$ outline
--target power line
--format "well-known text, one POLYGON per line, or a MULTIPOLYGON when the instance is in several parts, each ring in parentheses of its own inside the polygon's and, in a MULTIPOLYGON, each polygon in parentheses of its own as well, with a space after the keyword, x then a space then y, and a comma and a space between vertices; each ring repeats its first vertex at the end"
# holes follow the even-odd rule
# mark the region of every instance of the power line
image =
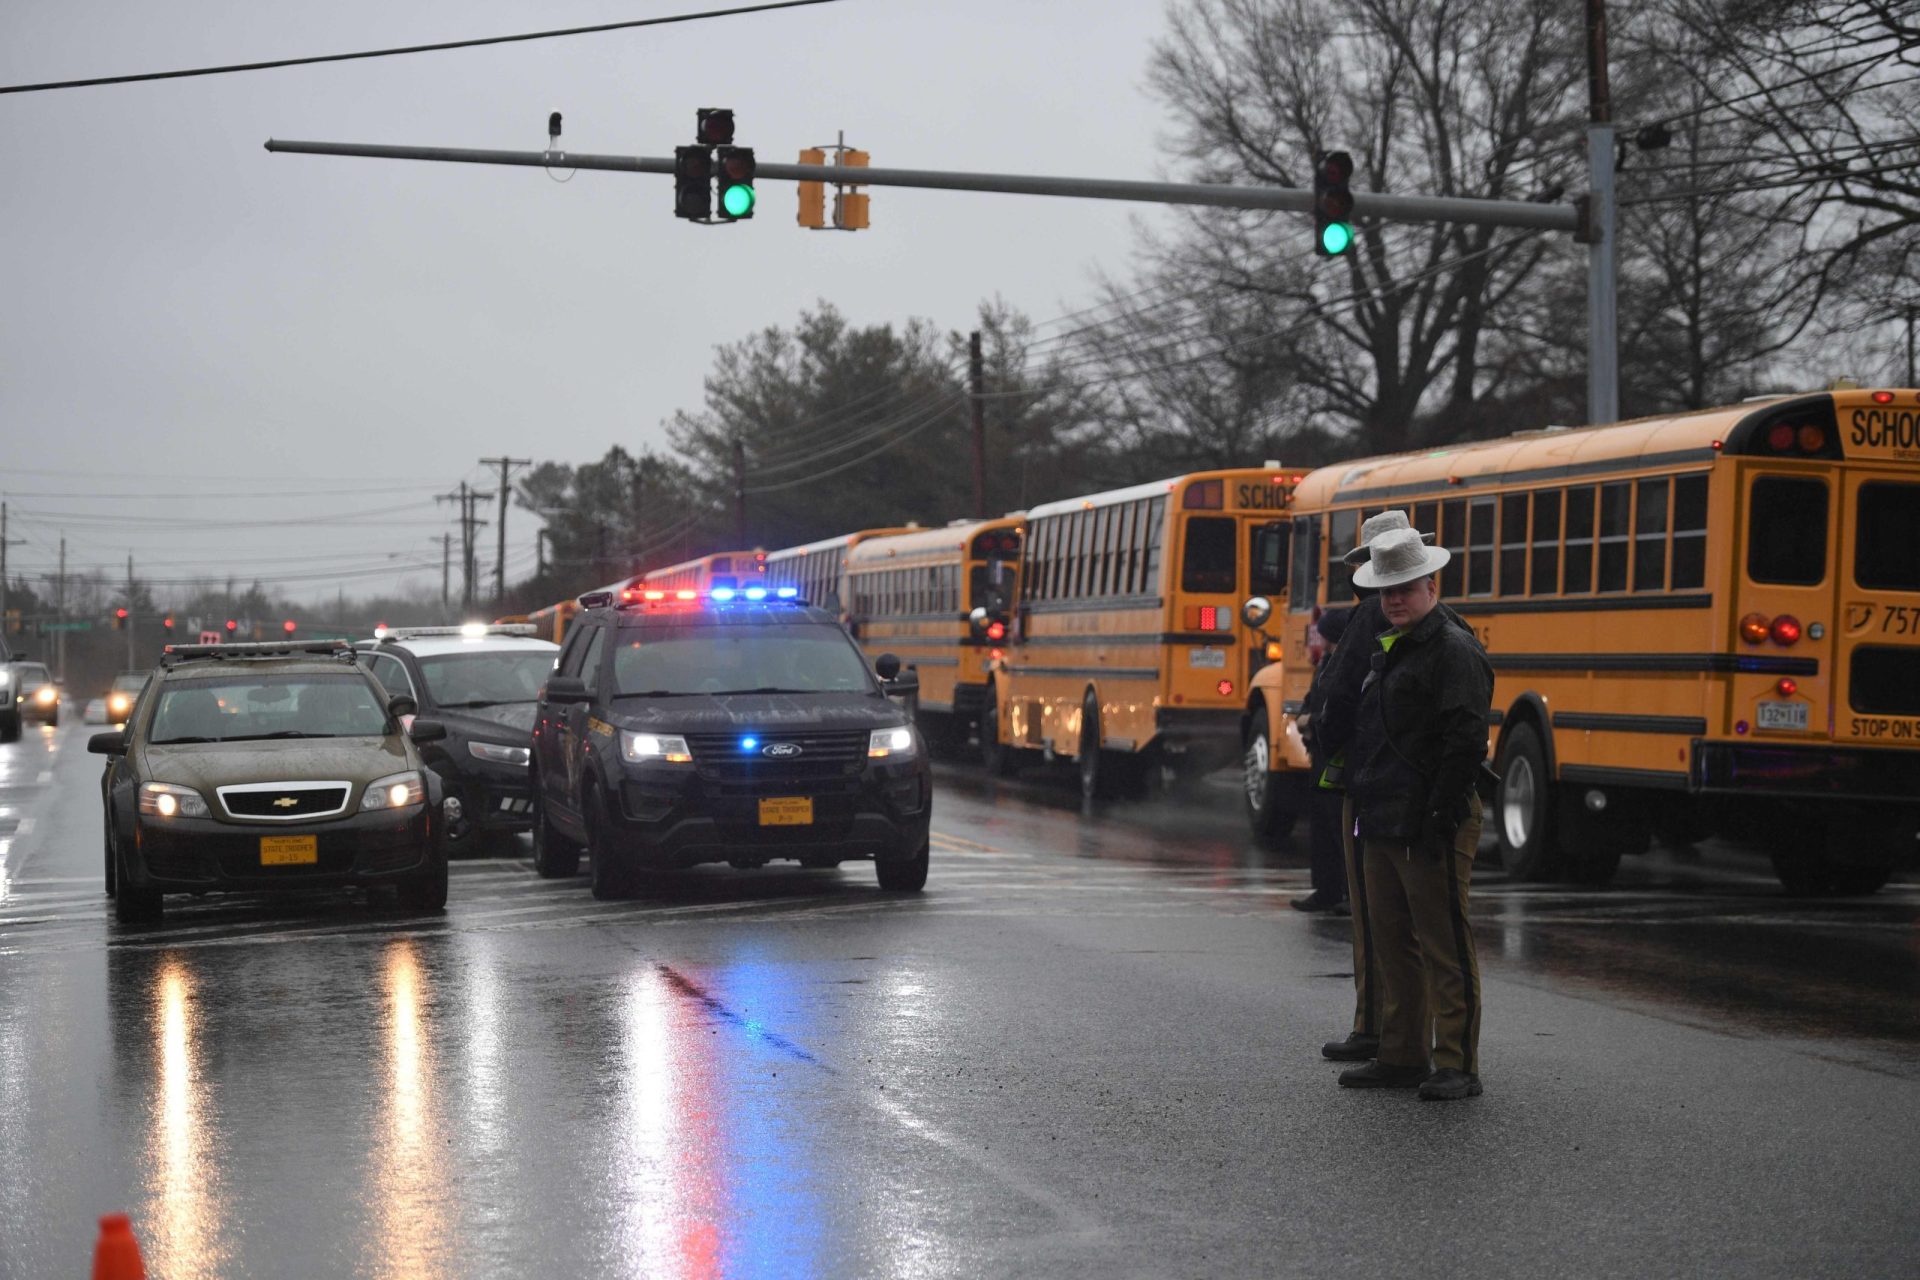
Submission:
POLYGON ((689 22, 838 2, 834 0, 774 0, 768 3, 644 19, 418 45, 156 72, 0 86, 0 95, 196 77, 453 50, 520 42, 525 42, 689 22))

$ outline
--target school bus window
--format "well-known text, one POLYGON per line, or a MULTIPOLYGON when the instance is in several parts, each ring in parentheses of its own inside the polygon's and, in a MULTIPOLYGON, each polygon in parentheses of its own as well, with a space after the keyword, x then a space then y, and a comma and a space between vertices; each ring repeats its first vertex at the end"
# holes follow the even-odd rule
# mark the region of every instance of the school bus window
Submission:
POLYGON ((1151 547, 1156 535, 1153 511, 1150 503, 1143 501, 1135 504, 1136 544, 1138 551, 1138 563, 1134 571, 1132 589, 1134 594, 1145 594, 1153 592, 1155 588, 1151 563, 1151 547))
POLYGON ((1229 593, 1234 591, 1236 574, 1235 520, 1218 517, 1189 517, 1186 523, 1181 582, 1182 591, 1194 593, 1229 593))
POLYGON ((1441 505, 1440 527, 1437 531, 1436 543, 1451 551, 1451 557, 1442 574, 1442 594, 1456 599, 1463 594, 1466 581, 1467 548, 1468 538, 1467 507, 1465 500, 1450 500, 1441 505))
POLYGON ((1283 520, 1249 527, 1249 594, 1272 597, 1285 592, 1287 588, 1287 573, 1290 561, 1289 527, 1283 520))
POLYGON ((1500 533, 1499 594, 1505 596, 1517 596, 1525 593, 1528 520, 1528 495, 1523 493, 1505 494, 1500 501, 1500 533))
POLYGON ((1626 590, 1628 579, 1629 551, 1632 487, 1630 481, 1602 485, 1600 493, 1600 516, 1599 561, 1596 590, 1600 592, 1617 592, 1626 590))
POLYGON ((1558 592, 1559 585, 1562 490, 1537 491, 1533 496, 1532 519, 1532 555, 1529 595, 1550 595, 1558 592))
POLYGON ((1673 541, 1671 587, 1675 590, 1699 589, 1705 584, 1708 478, 1702 474, 1677 477, 1674 483, 1673 541))
POLYGON ((1825 579, 1827 561, 1828 485, 1823 479, 1763 475, 1754 479, 1749 515, 1747 574, 1756 583, 1816 586, 1825 579))
POLYGON ((1859 587, 1881 590, 1920 591, 1920 484, 1875 481, 1863 484, 1859 492, 1854 551, 1854 578, 1859 587))
POLYGON ((1071 517, 1073 524, 1073 597, 1084 599, 1092 595, 1092 568, 1094 556, 1093 532, 1094 522, 1094 511, 1082 510, 1071 517))
POLYGON ((1863 645, 1854 649, 1850 662, 1849 681, 1849 704, 1854 711, 1866 714, 1912 717, 1920 716, 1920 662, 1914 661, 1913 648, 1863 645))
POLYGON ((1637 487, 1634 550, 1633 586, 1635 592, 1665 591, 1666 587, 1666 559, 1668 535, 1668 504, 1670 481, 1664 477, 1639 480, 1637 487))
POLYGON ((1412 511, 1412 522, 1415 529, 1423 533, 1438 534, 1439 507, 1437 502, 1431 501, 1415 504, 1412 511))
POLYGON ((1149 591, 1158 594, 1161 586, 1162 555, 1165 526, 1165 498, 1154 498, 1148 508, 1148 542, 1146 579, 1149 591))
POLYGON ((1293 521, 1291 554, 1292 558, 1290 601, 1290 612, 1308 613, 1317 603, 1319 579, 1319 520, 1313 517, 1300 517, 1293 521))
POLYGON ((1567 594, 1585 594, 1593 590, 1594 536, 1596 505, 1595 490, 1589 487, 1566 490, 1566 510, 1563 591, 1567 594))
POLYGON ((1099 594, 1106 596, 1116 595, 1115 566, 1119 556, 1119 531, 1121 508, 1115 505, 1111 505, 1101 510, 1099 526, 1100 565, 1099 594))
POLYGON ((1468 527, 1469 534, 1467 588, 1468 596, 1483 596, 1492 594, 1493 576, 1494 524, 1495 520, 1494 499, 1489 497, 1472 501, 1470 505, 1468 527))
POLYGON ((1330 603, 1341 603, 1355 599, 1349 573, 1339 571, 1343 558, 1355 545, 1360 514, 1352 509, 1332 511, 1329 518, 1327 540, 1327 561, 1329 568, 1327 595, 1330 603))

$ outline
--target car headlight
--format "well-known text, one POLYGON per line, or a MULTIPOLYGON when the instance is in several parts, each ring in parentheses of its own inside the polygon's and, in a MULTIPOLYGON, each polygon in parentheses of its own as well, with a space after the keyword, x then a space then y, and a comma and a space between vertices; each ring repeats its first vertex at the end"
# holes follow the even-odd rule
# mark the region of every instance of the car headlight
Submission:
POLYGON ((123 712, 129 707, 129 700, 126 694, 115 693, 109 696, 107 705, 111 712, 123 712))
POLYGON ((57 694, 56 690, 51 686, 43 686, 36 694, 36 700, 42 704, 51 704, 55 701, 57 694))
POLYGON ((360 811, 395 810, 423 804, 426 798, 426 790, 422 775, 416 770, 380 778, 367 787, 360 807, 360 811))
POLYGON ((693 759, 684 736, 647 734, 621 730, 622 753, 625 759, 632 762, 659 760, 671 763, 690 763, 693 759))
POLYGON ((916 750, 913 730, 909 725, 895 728, 872 731, 867 755, 871 759, 912 756, 916 750))
POLYGON ((141 786, 138 796, 138 811, 143 815, 165 818, 179 817, 204 818, 209 816, 209 809, 203 797, 192 788, 161 782, 147 782, 141 786))
POLYGON ((469 741, 468 746, 469 753, 476 759, 500 764, 524 766, 528 764, 530 756, 529 748, 525 747, 474 741, 469 741))

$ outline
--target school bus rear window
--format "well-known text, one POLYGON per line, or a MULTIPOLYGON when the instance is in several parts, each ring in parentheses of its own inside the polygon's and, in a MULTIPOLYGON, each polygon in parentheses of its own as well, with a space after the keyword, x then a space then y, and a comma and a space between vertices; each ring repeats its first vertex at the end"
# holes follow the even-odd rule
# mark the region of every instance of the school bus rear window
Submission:
POLYGON ((1758 583, 1811 586, 1820 584, 1826 576, 1827 553, 1828 484, 1822 479, 1779 476, 1759 476, 1753 481, 1748 534, 1748 577, 1758 583))
POLYGON ((1862 485, 1859 493, 1855 548, 1854 580, 1860 587, 1877 590, 1920 591, 1920 484, 1875 481, 1862 485))

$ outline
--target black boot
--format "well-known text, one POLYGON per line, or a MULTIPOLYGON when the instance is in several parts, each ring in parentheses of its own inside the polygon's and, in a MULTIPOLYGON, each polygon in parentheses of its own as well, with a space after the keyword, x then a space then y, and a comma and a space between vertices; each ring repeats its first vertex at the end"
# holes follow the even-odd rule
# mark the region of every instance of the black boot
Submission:
POLYGON ((1366 1061, 1377 1056, 1379 1048, 1379 1037, 1354 1031, 1345 1040, 1325 1042, 1321 1051, 1324 1058, 1337 1061, 1366 1061))
POLYGON ((1482 1095, 1482 1086, 1476 1074, 1450 1068, 1443 1068, 1436 1071, 1420 1085, 1418 1096, 1423 1100, 1457 1100, 1482 1095))
POLYGON ((1356 1088, 1401 1089, 1418 1087, 1430 1074, 1426 1066, 1401 1066, 1382 1063, 1376 1060, 1360 1067, 1341 1072, 1338 1081, 1341 1087, 1356 1088))

